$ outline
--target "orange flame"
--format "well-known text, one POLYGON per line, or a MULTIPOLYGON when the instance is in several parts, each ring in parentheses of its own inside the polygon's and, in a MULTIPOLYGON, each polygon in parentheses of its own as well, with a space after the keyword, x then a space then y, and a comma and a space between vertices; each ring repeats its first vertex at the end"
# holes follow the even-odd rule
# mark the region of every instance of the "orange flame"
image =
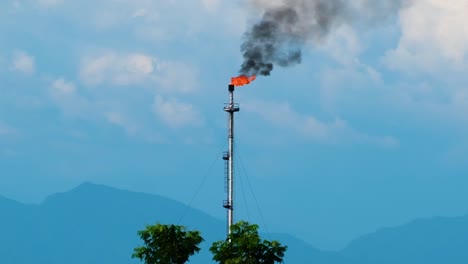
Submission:
POLYGON ((253 75, 249 77, 245 75, 242 75, 237 77, 232 77, 231 80, 231 84, 235 86, 241 86, 246 85, 255 80, 257 76, 253 75))

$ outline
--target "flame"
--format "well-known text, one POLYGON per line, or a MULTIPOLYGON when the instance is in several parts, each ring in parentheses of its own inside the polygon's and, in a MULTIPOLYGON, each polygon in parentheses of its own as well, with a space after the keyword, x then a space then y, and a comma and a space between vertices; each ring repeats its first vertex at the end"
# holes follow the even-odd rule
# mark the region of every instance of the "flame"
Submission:
POLYGON ((249 77, 245 75, 242 75, 237 77, 232 77, 231 80, 231 84, 235 86, 241 86, 246 85, 255 80, 257 76, 253 75, 249 77))

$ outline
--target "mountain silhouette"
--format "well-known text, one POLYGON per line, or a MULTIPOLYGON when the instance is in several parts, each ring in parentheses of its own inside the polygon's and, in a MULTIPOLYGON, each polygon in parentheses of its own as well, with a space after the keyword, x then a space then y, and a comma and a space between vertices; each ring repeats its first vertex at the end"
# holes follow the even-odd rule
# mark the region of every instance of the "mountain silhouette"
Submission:
MULTIPOLYGON (((85 183, 69 191, 52 195, 39 205, 27 205, 0 196, 0 210, 2 214, 0 221, 0 263, 9 264, 100 264, 107 263, 118 264, 141 263, 131 257, 134 248, 142 244, 136 233, 147 225, 158 223, 167 224, 181 224, 192 230, 200 230, 205 240, 201 252, 190 259, 191 264, 213 263, 211 254, 208 249, 212 242, 223 239, 225 235, 225 222, 194 208, 187 214, 187 206, 174 200, 160 196, 127 191, 89 183, 85 183)), ((354 240, 344 250, 337 252, 328 252, 322 251, 295 237, 287 234, 277 234, 261 235, 267 239, 276 239, 288 247, 284 263, 340 264, 449 264, 468 263, 468 215, 462 217, 421 219, 402 226, 382 229, 354 240)))
MULTIPOLYGON (((95 184, 85 183, 70 191, 51 195, 41 205, 24 205, 4 198, 0 198, 0 209, 3 215, 0 221, 0 263, 20 264, 25 263, 42 263, 46 264, 63 263, 89 264, 98 263, 139 263, 131 259, 132 249, 141 243, 136 233, 147 225, 157 223, 177 223, 186 210, 186 206, 173 200, 159 196, 130 192, 95 184)), ((189 217, 180 223, 191 229, 196 229, 222 233, 222 222, 198 210, 191 210, 189 217)))
POLYGON ((428 219, 419 219, 403 226, 381 229, 374 233, 362 237, 351 242, 348 247, 341 252, 342 255, 359 263, 364 264, 372 264, 376 263, 385 264, 407 263, 416 264, 422 263, 429 264, 435 263, 455 264, 468 263, 468 216, 460 217, 436 217, 428 219))
MULTIPOLYGON (((89 183, 85 183, 67 192, 59 193, 50 196, 42 203, 38 205, 26 205, 4 198, 0 198, 0 209, 4 217, 0 221, 0 263, 23 264, 41 263, 48 264, 95 264, 110 263, 117 264, 140 263, 131 257, 134 248, 142 243, 136 233, 147 225, 156 223, 185 225, 189 229, 200 230, 205 240, 200 253, 192 257, 190 263, 213 263, 211 254, 208 249, 212 242, 223 239, 225 235, 225 222, 193 208, 187 215, 187 206, 174 200, 159 196, 126 191, 89 183)), ((297 243, 300 248, 308 248, 307 243, 286 235, 277 235, 292 243, 297 243)), ((294 249, 293 245, 287 245, 294 249)))

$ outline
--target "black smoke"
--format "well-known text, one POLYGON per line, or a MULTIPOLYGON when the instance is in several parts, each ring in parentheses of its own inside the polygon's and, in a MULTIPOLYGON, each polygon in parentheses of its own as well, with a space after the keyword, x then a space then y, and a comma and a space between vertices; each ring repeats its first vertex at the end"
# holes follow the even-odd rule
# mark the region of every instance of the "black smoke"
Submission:
POLYGON ((265 0, 250 0, 255 5, 263 9, 263 15, 260 21, 252 26, 245 34, 241 49, 244 59, 239 74, 248 75, 270 75, 275 65, 286 67, 301 63, 303 46, 308 42, 317 43, 324 39, 333 29, 344 23, 353 24, 374 24, 393 15, 404 6, 405 0, 284 0, 278 5, 271 5, 265 0))

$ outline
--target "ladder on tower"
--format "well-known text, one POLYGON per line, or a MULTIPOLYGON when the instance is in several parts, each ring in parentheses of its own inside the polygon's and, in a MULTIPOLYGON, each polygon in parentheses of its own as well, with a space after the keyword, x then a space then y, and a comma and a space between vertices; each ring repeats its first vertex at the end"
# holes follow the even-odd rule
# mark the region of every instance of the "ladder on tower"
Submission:
MULTIPOLYGON (((225 178, 224 176, 224 188, 226 193, 228 192, 228 188, 229 188, 228 184, 229 184, 228 180, 229 174, 229 154, 228 152, 224 152, 223 154, 225 178)), ((228 200, 224 200, 223 203, 223 207, 227 209, 231 209, 231 205, 228 200)))

